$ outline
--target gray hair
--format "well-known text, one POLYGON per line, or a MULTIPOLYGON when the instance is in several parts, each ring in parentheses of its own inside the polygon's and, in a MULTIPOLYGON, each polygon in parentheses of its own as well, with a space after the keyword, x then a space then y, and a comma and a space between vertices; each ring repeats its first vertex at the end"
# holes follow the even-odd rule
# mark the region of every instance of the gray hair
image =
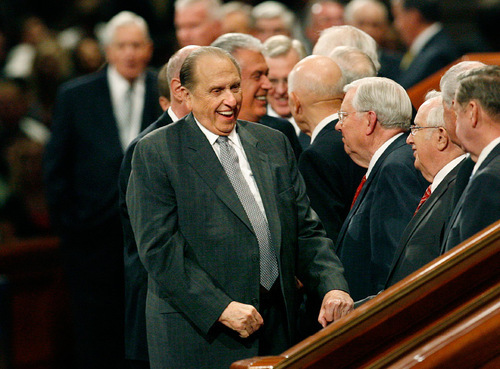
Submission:
POLYGON ((230 60, 237 69, 239 74, 241 75, 241 71, 240 67, 238 63, 235 59, 229 52, 218 47, 208 46, 203 46, 205 47, 200 47, 189 54, 182 65, 179 74, 181 85, 185 87, 190 91, 195 88, 198 82, 195 77, 196 77, 196 66, 199 59, 207 55, 211 55, 222 59, 226 58, 230 60))
POLYGON ((459 85, 457 89, 455 98, 456 102, 463 106, 471 100, 477 100, 482 107, 489 115, 499 119, 500 117, 500 66, 496 65, 489 65, 479 68, 472 69, 462 74, 458 78, 459 85))
POLYGON ((234 54, 237 50, 242 49, 255 51, 262 52, 263 46, 261 41, 255 37, 247 34, 239 33, 227 33, 217 38, 211 45, 211 46, 220 48, 230 53, 230 54, 234 54))
POLYGON ((443 101, 450 107, 454 98, 456 90, 458 86, 458 76, 462 73, 471 69, 481 67, 486 65, 482 62, 476 61, 464 61, 455 65, 450 68, 446 72, 442 77, 440 81, 440 89, 443 95, 443 101))
POLYGON ((220 19, 221 15, 221 10, 222 2, 219 0, 176 0, 174 4, 175 10, 182 10, 195 4, 202 3, 206 4, 207 14, 210 18, 215 20, 220 19))
POLYGON ((338 46, 333 50, 329 56, 334 61, 335 61, 342 71, 346 85, 358 79, 369 77, 374 77, 378 74, 376 68, 371 58, 367 54, 355 47, 351 46, 338 46))
POLYGON ((442 103, 442 93, 436 90, 432 90, 427 93, 425 97, 425 102, 431 102, 435 100, 437 101, 437 105, 431 109, 428 113, 426 122, 428 127, 445 127, 444 116, 444 109, 442 103))
POLYGON ((283 35, 275 35, 267 39, 263 44, 263 48, 262 52, 265 57, 274 58, 288 54, 292 48, 297 54, 300 60, 307 56, 306 50, 303 44, 299 40, 290 38, 290 37, 283 35))
POLYGON ((265 19, 278 18, 282 19, 285 27, 292 33, 295 20, 295 15, 283 4, 279 2, 273 1, 265 1, 253 7, 252 12, 252 20, 255 25, 255 21, 259 19, 265 19))
POLYGON ((313 54, 320 55, 329 56, 333 49, 339 46, 352 46, 358 48, 369 56, 372 60, 377 72, 380 68, 377 51, 378 47, 376 41, 369 35, 365 32, 353 26, 347 25, 343 25, 341 26, 333 26, 322 31, 318 40, 313 49, 313 54))
POLYGON ((117 29, 124 26, 130 25, 134 25, 142 30, 147 40, 151 41, 149 33, 149 29, 147 24, 145 20, 141 17, 134 13, 129 11, 122 11, 116 15, 109 20, 105 26, 102 35, 101 40, 104 46, 106 46, 112 43, 117 29))
POLYGON ((382 12, 385 21, 389 21, 388 11, 387 7, 381 1, 375 0, 352 0, 344 7, 344 18, 347 23, 353 23, 355 19, 355 13, 363 9, 364 5, 371 4, 378 7, 382 12))
POLYGON ((357 88, 352 103, 353 107, 358 111, 373 111, 377 114, 377 118, 382 127, 389 129, 398 128, 408 130, 411 123, 412 113, 412 106, 411 101, 406 91, 401 85, 390 79, 382 77, 367 77, 353 82, 344 87, 344 91, 347 92, 353 88, 357 88))

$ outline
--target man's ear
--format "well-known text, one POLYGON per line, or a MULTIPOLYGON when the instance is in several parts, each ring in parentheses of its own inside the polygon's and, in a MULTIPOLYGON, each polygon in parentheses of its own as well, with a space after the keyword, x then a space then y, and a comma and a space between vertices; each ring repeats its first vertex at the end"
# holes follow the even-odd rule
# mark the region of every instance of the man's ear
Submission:
POLYGON ((479 116, 482 112, 477 102, 477 101, 472 100, 468 103, 470 110, 470 121, 472 125, 473 128, 476 128, 477 124, 478 124, 479 116))
POLYGON ((187 108, 190 112, 192 109, 192 103, 191 94, 187 88, 183 86, 180 86, 177 93, 178 93, 180 97, 180 101, 185 102, 187 108))
POLYGON ((172 78, 170 84, 171 100, 175 99, 179 102, 183 101, 184 97, 185 97, 183 91, 182 93, 182 88, 183 88, 180 82, 179 78, 172 78))
POLYGON ((436 130, 438 130, 437 139, 437 146, 436 146, 439 151, 444 151, 451 143, 451 141, 445 128, 444 127, 440 127, 436 130))
POLYGON ((164 96, 160 96, 159 99, 159 103, 161 107, 162 110, 165 111, 169 108, 170 104, 170 101, 164 96))
POLYGON ((289 94, 289 104, 293 117, 298 116, 302 113, 303 109, 299 98, 294 91, 289 94))
POLYGON ((373 111, 368 111, 367 114, 367 122, 366 131, 365 131, 367 136, 371 135, 374 131, 376 127, 377 121, 377 117, 375 112, 373 111))

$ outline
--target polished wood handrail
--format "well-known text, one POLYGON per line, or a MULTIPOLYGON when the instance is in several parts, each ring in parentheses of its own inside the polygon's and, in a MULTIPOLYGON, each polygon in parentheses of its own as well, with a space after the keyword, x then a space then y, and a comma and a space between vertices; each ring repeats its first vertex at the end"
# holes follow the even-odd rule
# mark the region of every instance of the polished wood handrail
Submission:
POLYGON ((479 61, 488 64, 495 64, 500 65, 500 53, 496 52, 492 52, 490 53, 471 53, 465 55, 434 73, 410 88, 407 91, 414 107, 418 109, 425 100, 425 95, 430 91, 434 89, 439 91, 439 83, 441 78, 450 67, 463 61, 479 61))
POLYGON ((377 296, 348 315, 276 357, 254 358, 243 360, 232 364, 231 369, 256 368, 327 368, 334 362, 336 368, 360 367, 393 347, 406 338, 431 325, 483 293, 499 282, 498 264, 500 266, 500 221, 498 221, 377 296))

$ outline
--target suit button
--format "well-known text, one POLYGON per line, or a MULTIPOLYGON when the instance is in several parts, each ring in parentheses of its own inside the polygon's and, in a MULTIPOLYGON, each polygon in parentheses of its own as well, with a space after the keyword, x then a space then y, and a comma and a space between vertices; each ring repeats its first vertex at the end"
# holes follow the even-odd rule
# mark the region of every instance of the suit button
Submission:
POLYGON ((257 255, 253 255, 251 259, 252 259, 253 262, 259 262, 259 256, 257 255))

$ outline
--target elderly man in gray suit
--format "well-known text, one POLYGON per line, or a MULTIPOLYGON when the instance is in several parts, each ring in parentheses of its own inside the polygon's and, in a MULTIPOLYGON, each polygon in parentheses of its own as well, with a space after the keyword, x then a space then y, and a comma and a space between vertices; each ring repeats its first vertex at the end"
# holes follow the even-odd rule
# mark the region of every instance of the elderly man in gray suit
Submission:
POLYGON ((230 53, 215 47, 203 47, 191 53, 181 68, 180 78, 192 113, 175 123, 157 130, 140 140, 135 150, 127 195, 127 202, 140 256, 149 274, 146 314, 151 368, 227 368, 233 361, 257 355, 279 354, 295 342, 295 322, 297 315, 297 277, 311 292, 323 297, 318 319, 323 326, 347 314, 353 307, 341 266, 317 216, 312 210, 288 140, 282 133, 259 124, 237 120, 242 98, 239 66, 230 53))

